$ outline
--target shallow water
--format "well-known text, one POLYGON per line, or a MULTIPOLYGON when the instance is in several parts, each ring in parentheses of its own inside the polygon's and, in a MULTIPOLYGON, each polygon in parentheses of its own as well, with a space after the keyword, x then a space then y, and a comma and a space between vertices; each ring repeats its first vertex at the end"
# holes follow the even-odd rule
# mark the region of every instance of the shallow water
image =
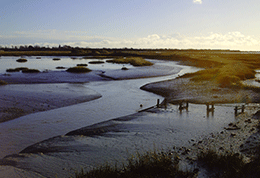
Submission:
MULTIPOLYGON (((7 155, 16 153, 28 146, 35 143, 54 136, 61 135, 84 126, 90 125, 114 118, 132 114, 141 109, 139 104, 142 104, 144 108, 155 105, 158 99, 163 99, 162 97, 139 89, 143 84, 163 80, 170 79, 187 72, 198 70, 194 68, 183 66, 178 66, 176 62, 165 62, 157 61, 163 65, 171 65, 176 67, 175 74, 161 77, 129 80, 109 81, 89 82, 91 83, 73 85, 71 84, 34 84, 33 87, 35 91, 41 91, 43 87, 46 88, 50 88, 60 90, 61 87, 70 88, 77 87, 78 92, 82 91, 83 93, 88 88, 102 94, 101 98, 96 100, 71 106, 33 114, 27 115, 11 121, 0 124, 0 131, 1 129, 0 137, 1 157, 7 155), (182 67, 183 69, 178 73, 179 69, 177 67, 182 67)), ((21 85, 21 91, 24 86, 32 87, 30 85, 21 85)), ((13 87, 17 89, 17 85, 13 87)))
MULTIPOLYGON (((0 123, 1 157, 12 154, 17 153, 25 148, 38 142, 37 146, 44 147, 43 153, 31 154, 25 153, 22 157, 11 156, 10 159, 17 161, 17 167, 28 170, 39 172, 43 175, 53 177, 56 175, 60 177, 68 176, 68 173, 74 173, 74 169, 78 169, 85 166, 89 168, 106 162, 125 161, 126 157, 132 154, 136 151, 146 151, 154 148, 165 149, 171 148, 174 146, 184 146, 191 143, 191 139, 198 140, 202 137, 210 133, 219 131, 228 123, 235 120, 233 106, 215 106, 216 110, 214 115, 206 113, 206 106, 190 104, 189 110, 180 113, 178 106, 172 105, 165 110, 163 109, 158 113, 145 112, 136 114, 132 116, 128 116, 129 120, 120 117, 136 113, 139 110, 155 105, 158 98, 162 101, 163 97, 138 89, 142 86, 148 83, 164 80, 171 79, 189 72, 200 70, 195 68, 184 66, 180 66, 175 62, 161 62, 160 60, 161 65, 170 65, 182 68, 181 72, 177 67, 174 75, 152 78, 112 81, 101 81, 82 84, 78 84, 79 89, 88 88, 102 94, 101 98, 96 100, 58 109, 32 114, 8 122, 0 123), (94 123, 97 128, 105 120, 109 126, 115 124, 114 118, 119 118, 116 122, 116 126, 113 131, 91 137, 73 136, 57 136, 63 135, 73 130, 88 126, 92 127, 94 123), (143 108, 139 107, 142 103, 143 108), (46 141, 39 142, 46 139, 46 141)), ((67 84, 44 84, 45 87, 59 85, 69 87, 71 86, 67 84)), ((43 84, 36 84, 33 86, 41 88, 43 84)))
MULTIPOLYGON (((49 71, 47 70, 56 71, 64 71, 68 68, 76 66, 78 64, 88 64, 88 66, 86 66, 92 70, 110 70, 121 69, 123 65, 124 66, 128 68, 132 68, 134 66, 127 64, 114 64, 110 63, 98 64, 89 64, 90 61, 96 61, 99 59, 82 59, 82 57, 76 57, 76 59, 71 59, 71 57, 63 56, 41 56, 41 59, 36 59, 36 56, 30 57, 25 57, 28 61, 24 63, 20 63, 15 61, 21 57, 10 57, 2 56, 0 59, 1 66, 0 67, 0 73, 5 73, 6 69, 22 67, 37 69, 41 71, 49 71), (58 66, 65 67, 66 69, 56 69, 56 67, 60 67, 58 66), (59 58, 62 60, 55 61, 54 62, 53 58, 59 58)), ((106 62, 107 59, 102 60, 106 62)))

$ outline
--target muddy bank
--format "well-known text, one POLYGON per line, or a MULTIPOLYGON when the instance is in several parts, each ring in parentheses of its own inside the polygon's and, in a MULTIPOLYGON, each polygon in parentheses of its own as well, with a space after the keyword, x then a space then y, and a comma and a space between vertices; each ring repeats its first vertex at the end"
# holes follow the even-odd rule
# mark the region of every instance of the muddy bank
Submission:
POLYGON ((88 170, 94 167, 108 163, 114 165, 115 161, 119 165, 125 162, 129 156, 137 152, 141 153, 155 149, 172 149, 174 146, 179 148, 192 146, 191 139, 197 142, 208 135, 213 132, 217 132, 222 129, 235 120, 233 106, 229 107, 223 106, 216 106, 216 111, 213 116, 207 116, 205 105, 190 104, 189 112, 179 112, 177 105, 169 105, 167 109, 161 108, 154 108, 145 112, 140 112, 135 114, 114 119, 102 122, 69 132, 65 135, 54 137, 29 146, 18 154, 6 156, 1 162, 2 165, 11 166, 40 173, 47 177, 53 177, 56 173, 58 177, 63 177, 69 174, 73 174, 75 170, 79 170, 82 166, 88 170))
POLYGON ((242 88, 221 88, 216 84, 212 82, 208 81, 194 82, 189 78, 185 78, 179 77, 179 78, 172 80, 165 81, 148 84, 141 87, 141 89, 159 94, 163 96, 167 97, 169 102, 174 102, 180 100, 187 100, 193 103, 255 103, 259 102, 260 98, 260 94, 251 90, 246 90, 242 88))
POLYGON ((28 114, 50 110, 72 105, 89 101, 100 98, 102 95, 81 84, 36 84, 34 85, 6 85, 0 87, 1 94, 0 99, 0 122, 8 121, 28 114))

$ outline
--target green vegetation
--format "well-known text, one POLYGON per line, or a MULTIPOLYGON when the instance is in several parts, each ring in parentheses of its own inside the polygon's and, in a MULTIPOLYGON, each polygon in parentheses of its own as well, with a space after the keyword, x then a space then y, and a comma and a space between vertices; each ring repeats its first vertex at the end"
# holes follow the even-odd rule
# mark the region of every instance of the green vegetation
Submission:
POLYGON ((22 73, 37 73, 41 72, 37 69, 26 69, 22 70, 22 73))
POLYGON ((57 69, 64 69, 66 68, 62 66, 58 66, 58 67, 55 68, 57 69))
POLYGON ((77 66, 88 66, 88 64, 77 64, 77 66))
POLYGON ((189 74, 184 75, 183 77, 191 77, 191 80, 196 82, 205 81, 210 81, 217 84, 221 87, 225 87, 240 86, 240 81, 242 80, 251 79, 255 77, 255 70, 249 67, 245 64, 241 62, 236 62, 238 63, 231 62, 233 63, 224 64, 220 66, 213 68, 208 68, 204 70, 199 71, 195 73, 189 74))
POLYGON ((20 67, 18 68, 14 68, 16 69, 10 68, 11 69, 6 69, 6 72, 18 72, 29 69, 25 67, 20 67))
POLYGON ((123 70, 130 70, 124 66, 120 69, 123 70))
POLYGON ((27 62, 27 59, 23 58, 21 58, 15 61, 22 63, 27 62))
POLYGON ((121 64, 130 64, 134 66, 149 66, 153 65, 153 63, 145 60, 144 58, 140 57, 126 57, 122 58, 117 58, 110 60, 105 61, 107 62, 121 64))
POLYGON ((16 68, 15 69, 11 68, 10 69, 6 69, 6 72, 20 72, 20 70, 16 68))
POLYGON ((97 60, 99 61, 90 61, 89 64, 102 64, 106 62, 103 61, 97 60))
POLYGON ((2 80, 0 80, 0 86, 3 85, 7 85, 8 83, 2 80))
POLYGON ((53 58, 53 61, 58 61, 62 59, 59 58, 53 58))
POLYGON ((211 150, 208 150, 210 151, 200 153, 198 157, 198 160, 204 164, 205 164, 207 168, 212 169, 217 169, 213 172, 216 172, 217 175, 212 176, 214 177, 237 177, 242 176, 245 164, 243 161, 242 156, 237 153, 236 154, 232 153, 217 154, 217 153, 211 150))
POLYGON ((177 156, 173 156, 173 154, 169 152, 159 152, 154 151, 152 152, 148 152, 142 155, 138 154, 134 157, 134 156, 128 159, 128 163, 121 168, 119 168, 116 166, 113 167, 108 165, 102 166, 98 168, 92 170, 88 172, 84 172, 82 169, 81 172, 76 173, 76 178, 112 178, 110 177, 117 178, 139 178, 146 177, 153 178, 161 177, 165 178, 178 177, 194 177, 196 174, 196 172, 187 172, 189 171, 184 172, 179 170, 179 159, 177 156))
POLYGON ((256 155, 249 163, 245 163, 241 155, 237 153, 231 153, 233 152, 219 154, 214 151, 210 150, 206 152, 203 152, 198 155, 198 161, 202 163, 204 167, 213 173, 212 177, 221 177, 225 178, 234 177, 240 178, 248 177, 252 177, 252 178, 260 176, 260 146, 256 149, 256 155))
POLYGON ((83 66, 78 66, 76 67, 72 67, 66 70, 67 72, 76 73, 86 73, 91 71, 91 70, 83 66))

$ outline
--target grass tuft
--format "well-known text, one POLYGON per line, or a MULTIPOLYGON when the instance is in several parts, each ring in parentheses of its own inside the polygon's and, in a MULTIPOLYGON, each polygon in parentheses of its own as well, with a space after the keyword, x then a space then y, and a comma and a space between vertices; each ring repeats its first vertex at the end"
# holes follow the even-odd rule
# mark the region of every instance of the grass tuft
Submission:
POLYGON ((21 71, 17 68, 14 69, 12 68, 8 69, 6 69, 6 72, 19 72, 21 71))
POLYGON ((58 61, 62 59, 59 58, 53 58, 53 61, 58 61))
POLYGON ((176 156, 175 158, 171 153, 159 152, 154 151, 152 152, 148 152, 142 155, 138 154, 128 159, 128 163, 121 168, 114 166, 114 167, 107 165, 96 168, 88 172, 84 172, 82 169, 81 172, 76 173, 76 178, 111 178, 109 177, 118 178, 125 178, 148 177, 162 177, 166 178, 171 177, 193 177, 195 173, 191 172, 186 172, 180 171, 178 166, 179 160, 176 156))
POLYGON ((22 63, 27 62, 27 59, 23 58, 21 58, 15 61, 22 63))
POLYGON ((105 61, 110 63, 125 64, 130 64, 134 66, 149 66, 153 65, 153 63, 145 60, 144 58, 140 57, 126 57, 122 58, 117 58, 110 60, 105 61))
POLYGON ((102 64, 106 62, 102 61, 98 60, 99 61, 93 61, 87 62, 90 64, 102 64))
POLYGON ((76 67, 72 67, 66 70, 67 72, 76 73, 86 73, 91 71, 91 70, 83 66, 78 66, 76 67))
POLYGON ((244 170, 245 164, 241 155, 237 153, 229 153, 219 154, 211 150, 210 150, 206 152, 201 152, 198 156, 198 160, 203 163, 206 164, 209 169, 215 169, 219 177, 240 177, 243 173, 244 175, 244 170))
POLYGON ((88 66, 88 64, 77 64, 77 66, 88 66))
POLYGON ((41 72, 37 69, 26 69, 22 70, 22 73, 37 73, 41 72))

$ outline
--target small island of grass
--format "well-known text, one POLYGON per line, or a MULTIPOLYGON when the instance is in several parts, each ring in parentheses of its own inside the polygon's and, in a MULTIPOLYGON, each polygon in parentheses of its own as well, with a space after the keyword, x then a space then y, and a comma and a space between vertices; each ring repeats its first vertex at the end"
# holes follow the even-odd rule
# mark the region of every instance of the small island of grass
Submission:
POLYGON ((53 61, 58 61, 62 59, 59 58, 53 58, 53 61))
POLYGON ((102 64, 106 62, 99 60, 97 61, 90 61, 89 64, 102 64))
POLYGON ((23 58, 21 58, 15 61, 22 63, 27 62, 27 59, 23 58))
POLYGON ((86 73, 91 71, 91 70, 83 66, 75 66, 77 67, 72 67, 67 69, 66 71, 72 73, 86 73))
POLYGON ((26 69, 22 70, 22 73, 39 73, 41 72, 37 69, 26 69))
POLYGON ((145 58, 139 57, 125 57, 121 58, 117 58, 105 61, 110 63, 125 64, 130 64, 134 66, 149 66, 153 65, 153 63, 144 59, 145 58))

